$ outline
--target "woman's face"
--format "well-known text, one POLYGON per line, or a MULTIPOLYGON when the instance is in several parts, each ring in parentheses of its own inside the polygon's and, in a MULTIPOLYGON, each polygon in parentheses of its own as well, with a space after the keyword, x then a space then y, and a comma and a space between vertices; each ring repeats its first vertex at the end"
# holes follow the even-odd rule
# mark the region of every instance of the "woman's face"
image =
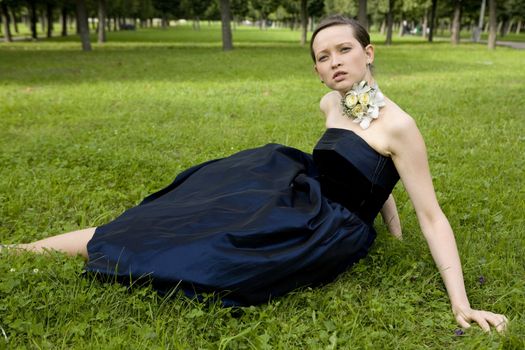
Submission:
POLYGON ((370 84, 372 77, 370 71, 367 67, 367 63, 372 63, 374 58, 374 49, 370 44, 364 49, 354 36, 352 27, 349 25, 334 25, 320 31, 315 38, 312 46, 316 62, 314 67, 320 78, 329 88, 338 91, 342 94, 350 90, 353 84, 362 80, 367 80, 370 84))

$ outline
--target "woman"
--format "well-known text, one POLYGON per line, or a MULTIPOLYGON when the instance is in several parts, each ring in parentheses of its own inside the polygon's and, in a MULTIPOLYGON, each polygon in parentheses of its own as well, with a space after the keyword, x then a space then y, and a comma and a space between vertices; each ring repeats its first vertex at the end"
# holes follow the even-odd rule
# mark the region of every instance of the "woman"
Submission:
POLYGON ((400 237, 401 231, 391 191, 400 177, 409 195, 433 257, 444 281, 457 322, 467 329, 474 320, 487 332, 492 325, 499 331, 505 330, 506 316, 471 309, 466 295, 460 262, 452 230, 437 202, 432 183, 423 139, 413 119, 382 94, 373 79, 371 68, 375 56, 367 31, 355 21, 339 16, 332 16, 321 22, 311 38, 311 51, 315 69, 321 80, 332 90, 321 99, 320 106, 326 117, 326 130, 310 155, 289 147, 273 144, 240 152, 226 158, 210 161, 193 167, 178 175, 173 183, 106 225, 68 233, 28 244, 20 244, 17 248, 40 252, 47 249, 61 250, 70 254, 80 254, 88 258, 87 270, 128 280, 148 276, 155 288, 163 292, 177 286, 189 293, 218 292, 225 304, 243 305, 261 303, 301 286, 327 283, 366 254, 376 236, 372 223, 380 209, 391 233, 400 237))

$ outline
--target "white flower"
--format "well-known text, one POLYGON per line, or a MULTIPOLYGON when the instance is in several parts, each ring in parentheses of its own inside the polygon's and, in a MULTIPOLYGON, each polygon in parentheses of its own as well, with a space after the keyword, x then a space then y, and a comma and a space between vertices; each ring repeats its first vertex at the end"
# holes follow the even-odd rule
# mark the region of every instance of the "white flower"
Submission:
POLYGON ((375 83, 371 88, 365 80, 364 80, 353 85, 351 90, 347 92, 341 101, 343 112, 346 116, 353 118, 353 122, 358 123, 362 129, 367 129, 370 125, 371 121, 378 118, 380 108, 385 106, 384 96, 375 83))
POLYGON ((35 274, 39 273, 39 269, 38 268, 34 268, 36 269, 33 269, 33 273, 35 274))
POLYGON ((385 100, 385 98, 383 94, 379 89, 376 83, 375 88, 376 90, 374 99, 378 107, 383 107, 386 105, 385 100))
POLYGON ((368 110, 368 115, 375 119, 378 117, 379 113, 379 107, 376 105, 371 105, 368 110))
POLYGON ((362 80, 362 81, 353 85, 352 90, 355 90, 359 96, 360 95, 363 94, 371 90, 371 88, 365 80, 362 80))
POLYGON ((14 268, 12 268, 8 271, 11 272, 16 272, 16 269, 14 268))
POLYGON ((359 124, 362 129, 367 129, 369 126, 371 122, 371 119, 367 118, 363 118, 359 124))

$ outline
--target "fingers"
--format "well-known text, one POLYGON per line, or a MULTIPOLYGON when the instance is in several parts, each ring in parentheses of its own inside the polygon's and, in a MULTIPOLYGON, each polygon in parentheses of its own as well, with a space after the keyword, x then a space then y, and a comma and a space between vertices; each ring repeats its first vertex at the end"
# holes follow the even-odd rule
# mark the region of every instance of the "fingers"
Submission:
POLYGON ((402 233, 400 232, 391 232, 391 233, 396 239, 401 240, 403 239, 402 233))
POLYGON ((506 317, 504 315, 491 313, 490 312, 491 316, 489 320, 488 318, 489 323, 491 323, 496 329, 500 333, 505 331, 507 326, 508 321, 506 317))
POLYGON ((456 313, 456 319, 458 323, 461 327, 466 329, 470 328, 470 322, 474 321, 481 327, 483 331, 490 332, 492 326, 500 333, 505 331, 507 326, 508 320, 504 315, 500 314, 496 314, 491 312, 478 310, 466 309, 468 310, 461 310, 456 313))
POLYGON ((505 331, 508 321, 504 315, 492 313, 493 312, 473 310, 469 315, 458 315, 457 320, 459 324, 463 327, 467 328, 470 326, 467 321, 475 321, 481 327, 484 332, 490 332, 492 326, 500 333, 505 331))
POLYGON ((481 327, 483 331, 488 332, 490 331, 490 326, 485 317, 484 312, 479 312, 479 311, 473 313, 472 318, 475 322, 477 322, 480 327, 481 327))
POLYGON ((494 313, 485 311, 481 311, 480 313, 481 313, 487 323, 495 327, 498 332, 502 332, 505 331, 508 320, 507 319, 504 315, 494 313))
POLYGON ((463 315, 458 315, 456 318, 457 321, 461 327, 467 329, 471 327, 471 325, 464 319, 463 315))

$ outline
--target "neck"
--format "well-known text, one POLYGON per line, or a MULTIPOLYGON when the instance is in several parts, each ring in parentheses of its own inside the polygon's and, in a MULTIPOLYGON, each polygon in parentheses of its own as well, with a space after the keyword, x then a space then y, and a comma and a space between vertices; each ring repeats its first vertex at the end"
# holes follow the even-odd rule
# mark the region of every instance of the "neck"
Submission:
MULTIPOLYGON (((364 76, 362 80, 359 81, 366 80, 369 86, 373 86, 375 84, 375 80, 374 79, 371 75, 367 73, 365 77, 364 76)), ((346 93, 352 89, 352 87, 349 88, 345 90, 342 90, 338 91, 342 98, 343 97, 344 97, 346 93)))

